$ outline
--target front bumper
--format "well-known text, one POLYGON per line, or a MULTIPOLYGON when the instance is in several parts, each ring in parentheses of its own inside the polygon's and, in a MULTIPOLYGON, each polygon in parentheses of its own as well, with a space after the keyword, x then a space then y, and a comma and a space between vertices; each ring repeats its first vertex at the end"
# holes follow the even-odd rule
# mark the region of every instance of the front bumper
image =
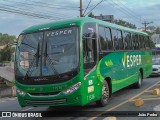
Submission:
POLYGON ((38 96, 29 94, 30 93, 26 93, 26 95, 22 96, 21 95, 17 93, 17 95, 20 106, 24 107, 27 106, 81 106, 82 104, 82 97, 79 93, 79 90, 78 90, 74 92, 69 95, 65 95, 64 93, 60 92, 59 94, 55 95, 46 95, 42 96, 44 95, 39 96, 38 94, 38 96))

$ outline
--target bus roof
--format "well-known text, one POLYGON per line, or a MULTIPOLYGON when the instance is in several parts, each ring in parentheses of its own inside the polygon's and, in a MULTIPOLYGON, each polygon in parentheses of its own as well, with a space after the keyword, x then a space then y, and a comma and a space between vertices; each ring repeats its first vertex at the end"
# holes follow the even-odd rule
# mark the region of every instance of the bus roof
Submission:
POLYGON ((147 33, 138 31, 138 30, 133 29, 125 27, 115 24, 100 20, 94 18, 86 17, 79 17, 81 18, 76 18, 64 20, 57 21, 44 24, 36 25, 28 28, 23 31, 22 33, 28 33, 37 32, 39 31, 52 29, 59 28, 67 27, 68 26, 79 25, 84 23, 93 22, 97 23, 101 25, 107 26, 113 28, 122 30, 130 32, 139 33, 139 34, 148 35, 147 33))

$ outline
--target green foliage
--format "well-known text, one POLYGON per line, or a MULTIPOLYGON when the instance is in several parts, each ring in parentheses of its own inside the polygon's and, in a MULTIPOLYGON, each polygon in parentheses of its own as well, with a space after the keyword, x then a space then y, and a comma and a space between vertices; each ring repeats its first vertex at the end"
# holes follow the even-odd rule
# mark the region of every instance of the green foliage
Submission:
POLYGON ((6 46, 2 49, 0 49, 0 62, 5 61, 10 61, 11 59, 11 55, 15 50, 15 48, 11 47, 7 47, 8 42, 9 43, 13 43, 16 39, 16 36, 5 34, 0 33, 0 46, 6 46))
POLYGON ((136 26, 136 25, 130 23, 120 19, 118 20, 117 18, 115 21, 114 19, 115 24, 116 24, 126 27, 134 29, 138 28, 136 26))
POLYGON ((13 54, 15 52, 15 48, 11 47, 6 47, 8 46, 4 47, 4 48, 0 50, 0 59, 1 63, 3 61, 10 61, 11 59, 12 52, 13 54))
POLYGON ((94 14, 92 12, 87 16, 90 17, 94 17, 94 14))
POLYGON ((156 47, 154 42, 150 39, 148 44, 150 44, 148 45, 152 48, 155 48, 156 47))
POLYGON ((3 60, 4 63, 8 63, 5 61, 10 61, 11 59, 12 52, 13 54, 15 52, 15 48, 11 47, 6 47, 8 46, 4 47, 4 48, 0 50, 0 61, 2 62, 3 60))
POLYGON ((15 39, 16 41, 16 36, 12 35, 4 34, 0 33, 0 46, 6 45, 6 44, 14 42, 15 39))
POLYGON ((160 34, 160 27, 157 27, 157 29, 155 31, 156 34, 160 34))

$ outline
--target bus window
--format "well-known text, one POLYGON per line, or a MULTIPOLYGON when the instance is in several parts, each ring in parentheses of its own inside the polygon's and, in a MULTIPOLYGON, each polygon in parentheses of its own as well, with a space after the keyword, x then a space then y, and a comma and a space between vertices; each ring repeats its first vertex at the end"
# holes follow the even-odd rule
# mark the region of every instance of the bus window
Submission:
POLYGON ((146 49, 149 49, 150 48, 149 43, 149 38, 150 37, 146 36, 146 49))
POLYGON ((143 35, 142 38, 142 49, 145 49, 145 39, 143 35))
POLYGON ((122 31, 118 30, 117 31, 117 36, 118 40, 119 50, 123 50, 124 48, 123 40, 122 35, 122 31))
POLYGON ((132 34, 132 44, 133 50, 136 50, 136 38, 135 34, 132 34))
POLYGON ((112 30, 112 39, 114 42, 114 48, 117 50, 119 50, 118 40, 117 35, 117 30, 113 29, 112 30))
POLYGON ((140 34, 139 36, 140 48, 141 51, 143 47, 143 45, 142 36, 140 34))
POLYGON ((111 37, 111 33, 110 28, 105 28, 105 32, 107 44, 108 46, 108 50, 113 50, 113 43, 111 37))
POLYGON ((100 50, 107 50, 108 49, 107 45, 108 46, 107 44, 105 32, 105 28, 101 26, 100 26, 98 30, 99 36, 100 46, 100 50))
POLYGON ((139 38, 138 34, 135 34, 135 44, 136 50, 139 50, 139 38))
POLYGON ((126 50, 130 50, 131 48, 131 40, 130 42, 131 38, 131 34, 128 32, 123 32, 124 42, 125 51, 126 50))

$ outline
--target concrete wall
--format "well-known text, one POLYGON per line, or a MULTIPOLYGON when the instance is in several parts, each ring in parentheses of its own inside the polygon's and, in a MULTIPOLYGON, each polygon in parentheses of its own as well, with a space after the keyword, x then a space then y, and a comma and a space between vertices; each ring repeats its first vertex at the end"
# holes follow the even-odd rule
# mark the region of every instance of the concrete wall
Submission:
POLYGON ((7 97, 11 97, 16 96, 16 87, 14 86, 12 87, 10 87, 0 88, 0 98, 7 97))

